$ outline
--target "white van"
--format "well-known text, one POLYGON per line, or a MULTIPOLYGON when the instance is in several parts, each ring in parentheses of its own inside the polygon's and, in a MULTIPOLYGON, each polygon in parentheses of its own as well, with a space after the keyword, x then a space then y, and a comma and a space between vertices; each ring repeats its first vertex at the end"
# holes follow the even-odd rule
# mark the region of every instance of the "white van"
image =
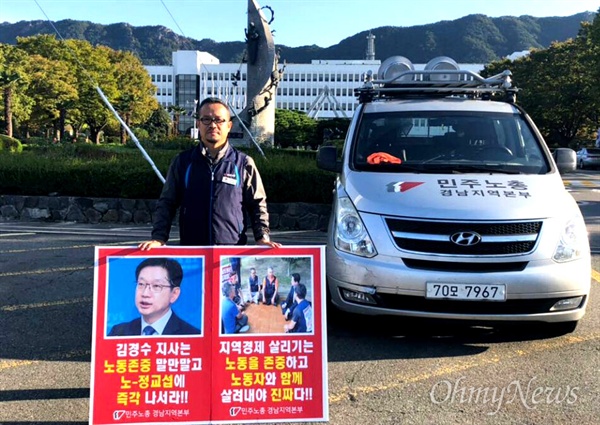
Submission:
POLYGON ((404 57, 394 57, 382 62, 377 79, 368 78, 364 86, 356 90, 360 103, 350 125, 340 160, 334 146, 321 147, 316 158, 319 168, 337 172, 327 246, 327 277, 329 294, 335 307, 348 312, 373 315, 397 315, 444 319, 462 319, 479 323, 505 321, 549 322, 560 332, 572 332, 585 312, 591 284, 591 260, 588 236, 582 215, 573 197, 565 190, 560 173, 575 170, 575 155, 571 149, 557 149, 554 159, 533 121, 515 102, 517 89, 512 87, 509 71, 486 79, 473 72, 460 70, 453 60, 443 57, 434 59, 420 72, 404 57))

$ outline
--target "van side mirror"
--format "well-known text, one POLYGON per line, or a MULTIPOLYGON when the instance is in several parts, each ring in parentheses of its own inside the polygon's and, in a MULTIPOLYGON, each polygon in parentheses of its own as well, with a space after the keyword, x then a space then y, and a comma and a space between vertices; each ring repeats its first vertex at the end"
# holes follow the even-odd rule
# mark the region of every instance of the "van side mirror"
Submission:
POLYGON ((561 174, 566 173, 572 172, 576 170, 576 153, 574 150, 567 148, 558 148, 553 152, 553 156, 559 171, 561 174))
POLYGON ((334 146, 321 146, 317 152, 317 167, 324 170, 339 173, 342 171, 342 163, 337 160, 337 148, 334 146))

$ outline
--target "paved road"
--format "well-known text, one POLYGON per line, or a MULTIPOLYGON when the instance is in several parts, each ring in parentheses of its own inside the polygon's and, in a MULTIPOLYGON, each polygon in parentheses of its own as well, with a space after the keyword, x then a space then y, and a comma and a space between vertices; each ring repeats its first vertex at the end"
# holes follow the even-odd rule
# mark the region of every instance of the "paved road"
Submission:
MULTIPOLYGON (((578 201, 586 217, 593 251, 594 280, 588 312, 575 333, 557 337, 529 330, 462 326, 405 319, 351 317, 333 312, 328 319, 330 424, 368 424, 596 424, 600 415, 600 216, 600 173, 582 172, 567 176, 566 184, 578 201)), ((67 223, 42 223, 0 222, 0 423, 39 424, 88 423, 94 245, 132 245, 148 237, 149 227, 90 226, 67 223)), ((276 239, 287 244, 307 245, 324 243, 325 235, 320 232, 275 233, 276 239)))

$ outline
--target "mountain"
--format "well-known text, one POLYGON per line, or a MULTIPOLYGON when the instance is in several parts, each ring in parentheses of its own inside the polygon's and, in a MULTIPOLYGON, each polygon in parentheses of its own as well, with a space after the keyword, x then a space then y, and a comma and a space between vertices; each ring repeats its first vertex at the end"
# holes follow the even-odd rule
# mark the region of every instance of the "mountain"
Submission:
MULTIPOLYGON (((516 51, 548 47, 552 41, 564 41, 577 35, 582 21, 592 21, 596 13, 585 12, 566 17, 553 17, 537 18, 530 16, 492 18, 479 14, 469 15, 459 19, 409 27, 398 27, 388 26, 370 29, 375 38, 376 59, 383 59, 395 55, 402 55, 417 63, 423 63, 437 56, 449 56, 461 63, 486 63, 506 56, 516 51)), ((145 26, 135 27, 125 23, 106 25, 97 24, 86 21, 62 20, 53 23, 64 39, 84 39, 95 45, 100 44, 119 50, 131 51, 137 54, 145 65, 171 65, 171 52, 177 50, 195 50, 206 51, 217 57, 223 63, 236 63, 242 60, 245 44, 243 40, 231 42, 217 42, 211 39, 197 40, 181 36, 162 26, 145 26)), ((336 45, 324 48, 315 45, 295 47, 276 45, 280 52, 280 61, 291 63, 309 63, 314 59, 365 59, 366 37, 370 31, 365 31, 346 38, 336 45)), ((40 34, 54 34, 54 30, 47 21, 38 20, 13 23, 0 23, 0 43, 15 44, 17 37, 25 37, 40 34)))

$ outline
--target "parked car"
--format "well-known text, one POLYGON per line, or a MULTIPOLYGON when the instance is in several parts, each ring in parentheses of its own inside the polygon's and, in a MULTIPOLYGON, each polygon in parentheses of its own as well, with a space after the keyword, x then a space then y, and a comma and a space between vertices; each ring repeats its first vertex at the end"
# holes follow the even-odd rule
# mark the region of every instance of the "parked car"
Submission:
POLYGON ((582 169, 589 168, 600 168, 600 148, 582 148, 576 153, 577 163, 578 168, 582 169))
POLYGON ((394 57, 383 62, 375 79, 368 77, 364 86, 355 90, 360 102, 351 122, 340 159, 334 146, 321 146, 316 157, 319 168, 337 173, 331 219, 329 224, 326 260, 327 285, 332 304, 340 309, 355 314, 412 316, 442 320, 455 319, 478 323, 511 322, 545 322, 559 332, 571 332, 585 313, 591 283, 591 256, 585 223, 579 207, 564 185, 560 173, 575 170, 574 150, 557 149, 556 162, 531 118, 515 101, 517 89, 511 86, 509 71, 487 78, 458 68, 451 59, 437 58, 429 62, 445 65, 417 71, 405 57, 394 57))

